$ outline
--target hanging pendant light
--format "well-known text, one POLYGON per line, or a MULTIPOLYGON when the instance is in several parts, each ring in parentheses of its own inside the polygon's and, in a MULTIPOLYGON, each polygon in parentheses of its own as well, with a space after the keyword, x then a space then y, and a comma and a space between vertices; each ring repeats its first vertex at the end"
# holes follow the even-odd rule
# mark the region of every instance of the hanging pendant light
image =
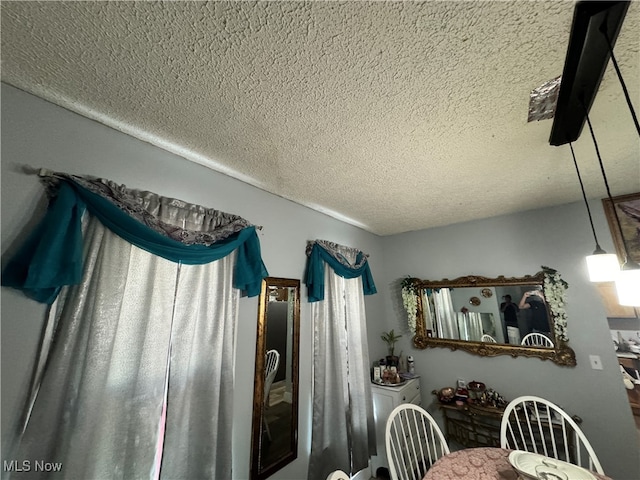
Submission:
POLYGON ((587 111, 586 119, 594 144, 601 171, 607 192, 608 198, 612 205, 617 226, 621 236, 626 258, 615 281, 619 304, 626 306, 640 306, 640 266, 631 258, 622 230, 618 213, 610 191, 605 171, 593 129, 587 111))
POLYGON ((590 282, 610 282, 616 280, 620 271, 618 261, 617 255, 613 254, 607 254, 600 246, 598 241, 584 187, 571 141, 569 144, 577 174, 590 223, 596 247, 592 255, 587 256, 586 259, 590 282))
MULTIPOLYGON (((612 200, 602 162, 588 116, 588 111, 594 99, 610 58, 618 76, 637 131, 640 136, 640 126, 614 55, 613 49, 631 1, 581 1, 576 3, 568 50, 562 75, 562 82, 558 97, 551 134, 549 141, 551 145, 557 146, 577 140, 586 120, 591 131, 607 192, 610 202, 612 200)), ((626 257, 625 263, 615 279, 620 305, 640 306, 640 266, 630 258, 628 247, 622 238, 626 257)), ((595 260, 600 260, 602 255, 596 239, 595 260)), ((617 210, 614 205, 614 212, 618 228, 621 232, 617 210)))
POLYGON ((635 262, 628 260, 623 266, 618 278, 615 283, 620 305, 640 307, 640 266, 635 262))
POLYGON ((618 278, 620 273, 620 269, 617 256, 616 254, 608 254, 602 249, 597 247, 593 254, 586 257, 586 259, 590 281, 595 283, 616 281, 618 278))
MULTIPOLYGON (((625 251, 626 255, 626 259, 616 280, 616 287, 619 303, 625 306, 640 306, 640 266, 630 257, 627 245, 624 238, 619 219, 617 209, 609 193, 609 197, 625 251)), ((625 83, 616 60, 613 49, 613 45, 607 31, 607 25, 605 21, 601 25, 600 30, 606 41, 610 56, 620 83, 636 129, 640 137, 640 124, 634 109, 625 83)), ((604 168, 602 171, 604 176, 604 168)))

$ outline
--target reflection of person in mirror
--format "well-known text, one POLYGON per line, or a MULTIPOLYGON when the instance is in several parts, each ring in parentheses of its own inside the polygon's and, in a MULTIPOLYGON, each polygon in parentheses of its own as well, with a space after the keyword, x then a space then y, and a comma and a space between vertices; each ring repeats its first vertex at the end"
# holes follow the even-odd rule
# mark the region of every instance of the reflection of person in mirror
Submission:
POLYGON ((504 320, 507 332, 508 343, 516 344, 520 344, 520 334, 518 324, 518 319, 517 314, 519 310, 518 306, 512 302, 512 296, 507 294, 502 297, 503 301, 500 306, 500 310, 504 316, 504 320))
POLYGON ((529 309, 531 313, 530 321, 531 320, 530 328, 532 332, 546 333, 550 333, 550 327, 547 312, 547 307, 541 289, 537 289, 531 291, 525 292, 519 304, 519 308, 524 310, 529 309))
POLYGON ((507 294, 502 297, 503 301, 500 306, 500 311, 504 313, 505 322, 507 326, 513 326, 517 327, 518 325, 517 313, 519 310, 518 306, 512 302, 512 296, 507 294))

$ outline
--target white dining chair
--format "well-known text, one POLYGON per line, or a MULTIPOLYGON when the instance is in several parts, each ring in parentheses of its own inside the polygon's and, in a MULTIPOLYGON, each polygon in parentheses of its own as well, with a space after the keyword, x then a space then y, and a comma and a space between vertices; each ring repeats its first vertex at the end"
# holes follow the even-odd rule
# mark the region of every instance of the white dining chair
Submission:
POLYGON ((483 342, 492 343, 497 343, 496 339, 490 335, 488 334, 483 334, 481 338, 482 343, 483 342))
POLYGON ((348 474, 341 470, 336 470, 328 475, 326 479, 327 480, 350 480, 350 478, 348 474))
MULTIPOLYGON (((269 405, 269 396, 271 387, 279 366, 280 355, 278 351, 274 349, 267 351, 265 358, 265 370, 264 393, 263 403, 265 411, 269 405)), ((263 419, 267 436, 271 441, 271 436, 265 413, 263 415, 263 419)))
POLYGON ((564 461, 604 474, 602 467, 590 443, 576 422, 562 409, 548 400, 534 396, 521 396, 511 401, 506 407, 501 422, 500 437, 501 447, 507 449, 520 450, 538 454, 564 461))
POLYGON ((392 411, 387 420, 385 434, 386 451, 392 480, 421 480, 431 465, 441 457, 451 452, 439 427, 432 416, 419 406, 412 404, 401 404, 392 411))
POLYGON ((526 346, 535 346, 548 347, 553 348, 554 344, 552 340, 544 334, 538 333, 528 333, 522 340, 521 345, 526 346))

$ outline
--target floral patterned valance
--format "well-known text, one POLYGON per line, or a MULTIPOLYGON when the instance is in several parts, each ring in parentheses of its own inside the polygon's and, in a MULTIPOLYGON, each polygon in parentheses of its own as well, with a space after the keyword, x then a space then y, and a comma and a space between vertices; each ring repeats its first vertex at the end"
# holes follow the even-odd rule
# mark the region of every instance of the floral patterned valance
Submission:
POLYGON ((81 196, 84 191, 94 193, 107 200, 134 219, 160 234, 186 245, 192 245, 196 244, 208 246, 225 239, 251 225, 248 221, 239 216, 185 202, 181 200, 160 196, 154 193, 129 188, 106 179, 71 175, 63 173, 50 173, 46 172, 42 179, 48 187, 49 196, 55 197, 60 186, 60 182, 67 182, 82 189, 78 192, 81 196), (206 229, 193 230, 179 225, 167 223, 157 218, 156 214, 165 205, 176 207, 182 210, 196 211, 206 218, 206 229))
POLYGON ((145 192, 130 189, 106 180, 55 173, 49 173, 42 178, 49 188, 50 202, 45 216, 2 272, 2 285, 20 289, 31 298, 44 303, 52 303, 63 285, 77 284, 81 281, 83 244, 81 219, 86 209, 117 235, 140 248, 171 261, 194 265, 215 261, 237 250, 234 278, 234 286, 252 296, 259 295, 261 279, 269 275, 262 261, 259 242, 254 226, 237 216, 145 192), (204 216, 206 229, 197 230, 161 221, 153 214, 166 203, 179 202, 183 209, 196 209, 204 216))

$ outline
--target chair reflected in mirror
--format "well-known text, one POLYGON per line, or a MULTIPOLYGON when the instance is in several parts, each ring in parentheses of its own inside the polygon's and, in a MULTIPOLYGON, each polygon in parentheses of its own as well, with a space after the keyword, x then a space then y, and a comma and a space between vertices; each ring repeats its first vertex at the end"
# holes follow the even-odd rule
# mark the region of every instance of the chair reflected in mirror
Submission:
MULTIPOLYGON (((264 395, 264 407, 265 413, 269 406, 269 397, 272 385, 278 369, 280 361, 280 353, 276 350, 270 350, 266 353, 265 364, 265 372, 264 395)), ((272 440, 266 414, 263 418, 266 433, 269 440, 272 440)))
POLYGON ((262 282, 258 310, 254 382, 251 465, 250 480, 264 480, 297 458, 298 450, 298 379, 300 316, 300 280, 267 276, 262 282))
POLYGON ((496 339, 492 337, 492 336, 488 334, 484 334, 483 336, 482 334, 481 340, 482 342, 491 343, 497 343, 496 339))
POLYGON ((530 333, 525 336, 522 340, 522 346, 534 346, 541 347, 554 348, 554 344, 552 340, 547 336, 543 334, 534 332, 535 333, 530 333))

